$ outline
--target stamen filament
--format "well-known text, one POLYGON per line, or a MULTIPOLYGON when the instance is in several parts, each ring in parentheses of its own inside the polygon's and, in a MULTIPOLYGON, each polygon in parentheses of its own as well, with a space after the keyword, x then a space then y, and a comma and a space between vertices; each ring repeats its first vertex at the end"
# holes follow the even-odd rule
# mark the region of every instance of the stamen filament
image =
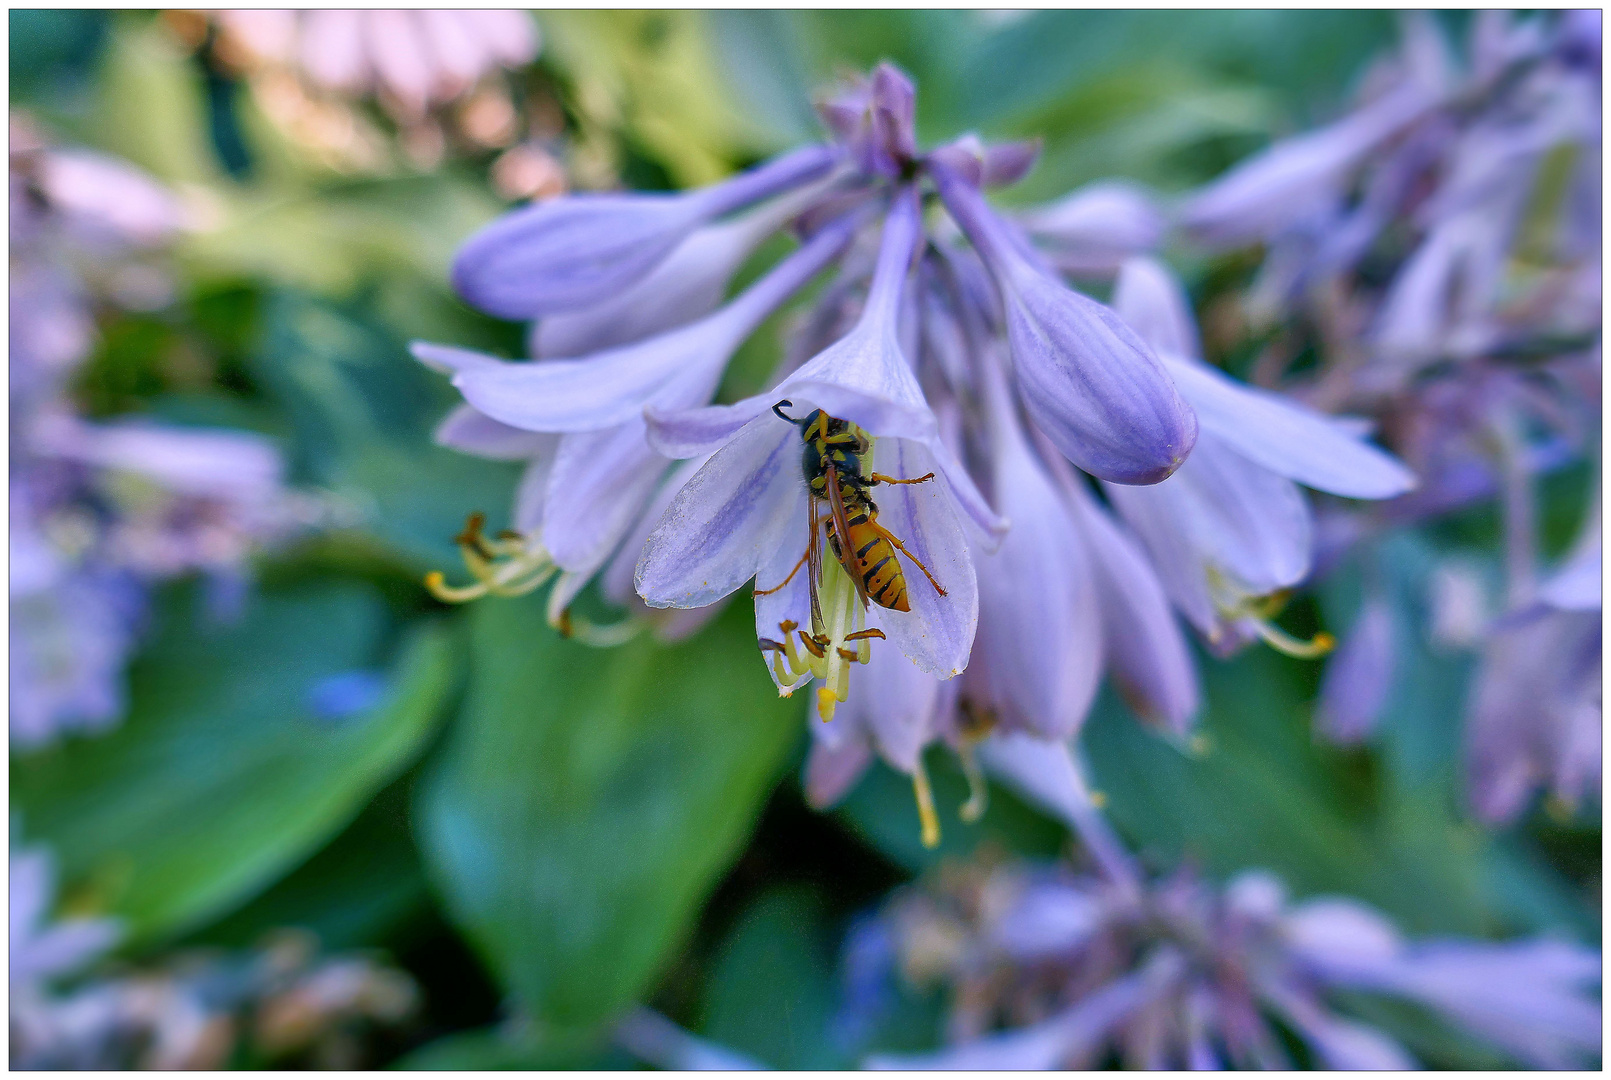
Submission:
POLYGON ((1315 659, 1326 655, 1335 647, 1336 641, 1333 635, 1324 631, 1318 632, 1309 642, 1298 639, 1265 620, 1253 620, 1260 636, 1270 646, 1287 655, 1301 659, 1315 659))
POLYGON ((921 842, 926 849, 933 849, 939 845, 941 838, 940 824, 935 808, 931 787, 922 760, 918 759, 912 774, 914 792, 921 824, 921 842))
POLYGON ((960 743, 957 752, 961 766, 968 783, 970 794, 969 798, 959 809, 959 817, 965 822, 972 823, 978 821, 988 809, 988 785, 975 756, 972 742, 965 740, 960 743))

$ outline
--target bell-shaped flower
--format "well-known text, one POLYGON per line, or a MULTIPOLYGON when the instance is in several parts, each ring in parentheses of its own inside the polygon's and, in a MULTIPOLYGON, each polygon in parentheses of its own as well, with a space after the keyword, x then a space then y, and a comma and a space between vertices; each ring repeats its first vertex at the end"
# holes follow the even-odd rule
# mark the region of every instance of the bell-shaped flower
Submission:
POLYGON ((814 146, 797 150, 724 182, 682 194, 571 195, 512 212, 471 237, 455 258, 452 273, 453 286, 468 303, 498 317, 521 320, 589 307, 608 300, 646 276, 700 226, 766 198, 790 190, 825 175, 833 166, 836 153, 829 147, 814 146))
POLYGON ((706 316, 721 303, 731 278, 759 245, 825 194, 825 188, 837 182, 832 177, 779 197, 740 217, 696 229, 646 276, 590 307, 549 315, 535 323, 529 339, 531 355, 538 358, 577 357, 660 334, 706 316))
POLYGON ((453 369, 455 384, 479 415, 482 434, 495 444, 509 428, 532 433, 562 433, 548 453, 541 443, 528 444, 535 459, 522 483, 517 512, 524 533, 541 523, 541 543, 514 553, 523 585, 540 583, 539 564, 546 559, 568 574, 550 600, 566 599, 607 563, 657 490, 670 462, 646 442, 644 407, 688 409, 709 401, 733 352, 776 307, 784 302, 834 258, 850 240, 857 222, 853 217, 830 225, 722 309, 685 327, 579 359, 513 363, 444 346, 416 343, 413 351, 422 361, 453 369))
POLYGON ((1107 485, 1108 497, 1146 544, 1172 601, 1218 650, 1231 651, 1255 635, 1301 656, 1325 649, 1292 641, 1270 623, 1260 599, 1299 583, 1309 572, 1312 554, 1313 515, 1297 483, 1353 498, 1387 498, 1413 487, 1413 475, 1393 458, 1364 442, 1346 427, 1269 392, 1236 384, 1192 355, 1179 355, 1172 350, 1195 346, 1196 336, 1182 290, 1169 273, 1153 260, 1138 258, 1124 264, 1115 291, 1115 306, 1156 349, 1203 425, 1193 457, 1166 483, 1147 488, 1107 485))
POLYGON ((945 205, 987 266, 1000 294, 1019 390, 1035 423, 1064 455, 1087 472, 1115 483, 1154 484, 1170 475, 1184 461, 1197 437, 1197 420, 1150 348, 1110 309, 1064 286, 1049 270, 1014 227, 996 215, 977 188, 950 169, 936 162, 930 169, 945 205))
POLYGON ((1095 696, 1103 669, 1104 635, 1091 561, 1068 503, 1027 439, 995 357, 978 357, 990 443, 990 478, 995 508, 1011 522, 1011 529, 993 554, 980 553, 976 560, 981 594, 975 656, 983 662, 980 694, 1006 730, 1022 730, 1049 739, 1067 739, 1079 729, 1095 696))
POLYGON ((837 94, 820 105, 818 110, 823 120, 864 174, 896 179, 916 155, 915 112, 915 87, 907 76, 891 64, 883 63, 875 68, 870 79, 855 78, 837 94))
POLYGON ((850 333, 787 377, 776 389, 732 406, 680 412, 652 411, 651 438, 664 452, 685 458, 711 452, 710 461, 679 493, 646 544, 637 572, 637 590, 652 607, 701 607, 757 579, 757 619, 764 648, 773 653, 772 674, 784 694, 820 677, 819 707, 826 719, 848 694, 848 663, 867 659, 870 639, 884 637, 925 672, 945 679, 965 668, 977 617, 977 588, 962 522, 990 534, 1004 529, 938 435, 938 425, 899 346, 897 325, 902 291, 921 227, 915 192, 900 193, 886 220, 873 282, 862 316, 850 333), (857 427, 871 443, 870 475, 873 480, 879 530, 903 543, 896 557, 907 588, 904 610, 868 605, 823 540, 820 584, 801 572, 815 519, 820 527, 829 512, 815 507, 801 464, 804 447, 800 423, 816 410, 857 427))

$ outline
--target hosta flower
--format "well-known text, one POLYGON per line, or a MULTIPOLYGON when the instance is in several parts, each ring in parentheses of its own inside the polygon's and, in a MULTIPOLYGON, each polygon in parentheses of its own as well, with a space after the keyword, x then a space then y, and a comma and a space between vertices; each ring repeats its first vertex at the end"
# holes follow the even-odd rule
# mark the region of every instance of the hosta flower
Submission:
POLYGON ((1466 767, 1469 802, 1481 818, 1494 823, 1513 820, 1525 809, 1535 791, 1544 787, 1558 807, 1569 810, 1601 788, 1603 705, 1601 654, 1601 541, 1596 506, 1572 556, 1538 588, 1536 600, 1496 622, 1488 631, 1468 708, 1466 767))
POLYGON ((813 677, 823 680, 818 707, 826 720, 848 694, 849 664, 868 661, 872 638, 885 638, 927 673, 949 678, 966 666, 977 615, 977 589, 962 522, 967 517, 983 532, 998 524, 939 437, 938 427, 898 341, 897 324, 903 286, 920 232, 916 196, 910 190, 898 196, 885 225, 878 264, 862 317, 847 335, 783 380, 774 390, 734 405, 688 414, 655 417, 655 441, 680 456, 715 451, 673 503, 646 544, 637 574, 638 590, 652 606, 704 607, 755 578, 758 633, 774 655, 770 670, 781 691, 792 691, 813 677), (821 586, 800 570, 815 528, 822 527, 800 459, 812 432, 802 421, 821 412, 865 431, 867 475, 909 482, 877 487, 877 525, 903 542, 908 561, 900 609, 865 602, 873 571, 857 583, 835 557, 820 558, 821 586))
POLYGON ((1136 258, 1122 269, 1114 298, 1119 312, 1151 343, 1199 417, 1201 429, 1196 450, 1180 471, 1163 483, 1144 488, 1106 484, 1107 496, 1147 545, 1173 603, 1216 649, 1228 653, 1255 636, 1296 654, 1311 654, 1316 647, 1293 641, 1271 623, 1265 598, 1300 583, 1310 571, 1313 520, 1298 483, 1347 497, 1378 499, 1400 494, 1413 486, 1413 477, 1402 465, 1331 420, 1268 392, 1236 384, 1199 360, 1196 330, 1177 282, 1156 262, 1136 258))
POLYGON ((14 851, 9 860, 9 982, 13 995, 35 995, 50 981, 74 974, 112 947, 122 934, 116 920, 97 918, 67 918, 53 921, 48 918, 56 898, 54 858, 48 849, 36 848, 14 851))
POLYGON ((920 987, 939 983, 951 990, 947 1049, 924 1055, 876 1054, 866 1062, 873 1068, 1017 1070, 1093 1068, 1114 1055, 1127 1067, 1149 1069, 1292 1068, 1296 1063, 1276 1024, 1292 1032, 1316 1067, 1341 1070, 1414 1069, 1415 1059, 1386 1032, 1348 1016, 1332 995, 1339 991, 1380 995, 1414 1003, 1529 1067, 1584 1068, 1600 1048, 1597 951, 1549 939, 1499 943, 1455 939, 1406 941, 1384 916, 1355 899, 1324 897, 1292 904, 1278 878, 1249 870, 1219 888, 1184 870, 1149 881, 1139 893, 1062 867, 974 864, 899 894, 884 910, 902 972, 920 987))

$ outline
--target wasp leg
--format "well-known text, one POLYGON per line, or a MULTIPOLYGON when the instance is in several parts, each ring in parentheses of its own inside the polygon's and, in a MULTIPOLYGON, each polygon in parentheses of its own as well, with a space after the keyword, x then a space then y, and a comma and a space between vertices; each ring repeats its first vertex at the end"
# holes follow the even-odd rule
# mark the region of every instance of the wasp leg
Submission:
POLYGON ((877 628, 869 628, 845 635, 844 641, 853 641, 867 639, 887 639, 883 631, 877 628))
POLYGON ((795 565, 785 579, 776 586, 763 590, 752 590, 752 597, 758 597, 773 594, 785 587, 805 564, 810 554, 809 546, 807 551, 795 565))
POLYGON ((871 484, 887 484, 908 485, 924 483, 932 480, 936 474, 931 471, 923 476, 911 479, 900 479, 874 472, 868 479, 871 484))
POLYGON ((785 407, 793 407, 793 402, 787 398, 779 401, 772 406, 772 411, 780 418, 791 424, 798 424, 800 422, 780 411, 785 407))
POLYGON ((921 570, 939 595, 944 596, 948 594, 924 564, 906 548, 899 538, 874 520, 867 523, 868 527, 887 540, 921 570))

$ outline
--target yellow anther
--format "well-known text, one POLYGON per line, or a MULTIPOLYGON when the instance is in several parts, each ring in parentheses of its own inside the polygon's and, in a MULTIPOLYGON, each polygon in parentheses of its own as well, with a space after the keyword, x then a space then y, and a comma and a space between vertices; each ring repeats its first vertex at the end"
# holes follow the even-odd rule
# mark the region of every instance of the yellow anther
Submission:
POLYGON ((921 842, 925 848, 932 849, 939 845, 941 838, 940 823, 936 812, 931 787, 922 763, 920 759, 916 764, 912 775, 914 790, 921 826, 921 842))
POLYGON ((817 692, 817 708, 819 716, 824 723, 829 722, 833 719, 839 700, 831 688, 824 686, 819 686, 817 692))
POLYGON ((1108 799, 1104 792, 1097 790, 1091 790, 1089 793, 1089 800, 1091 805, 1098 810, 1102 809, 1107 805, 1108 799))

